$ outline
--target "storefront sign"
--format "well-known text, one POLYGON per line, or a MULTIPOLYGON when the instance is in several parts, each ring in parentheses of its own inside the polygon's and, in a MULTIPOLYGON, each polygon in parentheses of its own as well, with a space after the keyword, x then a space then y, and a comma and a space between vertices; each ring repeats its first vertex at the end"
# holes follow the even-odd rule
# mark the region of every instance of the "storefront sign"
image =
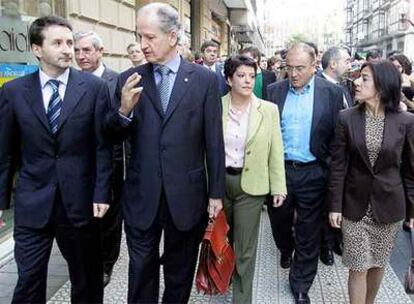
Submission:
POLYGON ((4 62, 15 63, 36 63, 36 59, 32 54, 30 49, 30 45, 28 33, 29 29, 29 22, 23 21, 19 19, 16 19, 5 17, 0 16, 0 63, 6 63, 4 62))

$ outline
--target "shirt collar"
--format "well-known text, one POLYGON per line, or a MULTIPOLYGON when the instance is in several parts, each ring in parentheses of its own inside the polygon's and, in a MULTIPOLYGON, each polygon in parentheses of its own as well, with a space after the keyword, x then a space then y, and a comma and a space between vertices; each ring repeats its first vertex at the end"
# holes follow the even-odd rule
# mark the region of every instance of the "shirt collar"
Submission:
MULTIPOLYGON (((47 82, 52 79, 56 79, 49 76, 45 73, 43 72, 41 68, 39 70, 39 74, 41 86, 42 89, 46 86, 47 82)), ((65 85, 66 86, 67 86, 70 70, 70 68, 67 68, 63 73, 56 78, 60 83, 65 85)))
POLYGON ((104 73, 105 67, 103 63, 101 62, 97 69, 96 70, 92 72, 92 74, 98 77, 102 77, 103 73, 104 73))
POLYGON ((297 95, 302 95, 307 94, 313 85, 314 83, 315 76, 312 76, 312 77, 308 83, 306 84, 301 92, 298 92, 289 82, 289 91, 297 95))
MULTIPOLYGON (((181 58, 179 54, 177 53, 174 57, 164 64, 164 65, 168 67, 172 73, 176 74, 177 73, 181 62, 181 58)), ((154 64, 154 71, 156 71, 160 65, 158 64, 154 64)))
POLYGON ((322 74, 326 79, 327 80, 335 84, 338 84, 339 82, 324 72, 322 72, 322 74))

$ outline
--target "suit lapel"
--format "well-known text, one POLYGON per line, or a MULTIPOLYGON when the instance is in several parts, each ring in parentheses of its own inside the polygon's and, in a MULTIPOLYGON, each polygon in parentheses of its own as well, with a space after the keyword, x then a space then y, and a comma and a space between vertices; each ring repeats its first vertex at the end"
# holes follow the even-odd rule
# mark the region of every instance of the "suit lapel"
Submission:
POLYGON ((314 94, 312 119, 311 134, 311 140, 310 140, 312 143, 312 136, 322 116, 322 114, 324 110, 322 101, 328 99, 328 96, 325 96, 325 90, 321 90, 320 87, 320 83, 318 77, 315 76, 314 83, 314 94))
POLYGON ((136 86, 143 86, 144 90, 142 91, 144 96, 145 95, 149 98, 157 112, 161 117, 164 117, 164 114, 162 108, 160 99, 158 95, 155 81, 153 69, 153 65, 149 63, 144 66, 146 67, 145 68, 142 77, 142 84, 140 83, 136 86))
POLYGON ((278 105, 280 112, 280 116, 282 116, 282 114, 285 102, 287 97, 289 87, 289 83, 290 82, 286 81, 283 83, 284 84, 277 87, 276 98, 276 104, 278 105))
POLYGON ((25 99, 28 104, 34 113, 41 123, 46 129, 49 132, 51 132, 46 114, 46 111, 44 107, 42 91, 41 90, 39 75, 39 72, 37 72, 32 74, 27 83, 25 87, 25 91, 24 93, 25 99))
POLYGON ((222 114, 223 130, 223 134, 227 133, 226 132, 227 127, 227 123, 228 113, 230 105, 230 93, 229 93, 223 97, 222 98, 222 114))
POLYGON ((363 107, 359 107, 358 111, 355 111, 352 116, 352 123, 353 137, 354 135, 356 145, 360 153, 360 154, 369 170, 373 170, 369 159, 367 147, 366 142, 366 131, 365 133, 366 126, 365 113, 363 109, 363 107))
POLYGON ((185 62, 185 60, 181 59, 181 63, 175 80, 168 105, 167 110, 163 124, 165 124, 171 116, 183 98, 188 89, 190 88, 193 81, 191 74, 193 71, 193 66, 185 62))
POLYGON ((393 135, 398 134, 397 125, 395 122, 395 115, 394 113, 390 113, 385 115, 384 125, 383 138, 381 145, 381 148, 374 166, 374 171, 377 171, 382 163, 384 163, 385 151, 388 147, 392 146, 392 141, 393 135))
POLYGON ((261 124, 263 119, 263 115, 261 112, 261 105, 259 101, 253 96, 251 97, 253 98, 250 110, 249 122, 247 138, 246 142, 246 146, 248 146, 252 141, 252 140, 256 134, 261 124))
POLYGON ((83 96, 86 92, 86 88, 83 81, 80 76, 80 72, 77 71, 71 67, 66 90, 65 92, 65 96, 62 102, 61 114, 59 120, 59 124, 58 131, 60 130, 69 116, 75 108, 83 96))

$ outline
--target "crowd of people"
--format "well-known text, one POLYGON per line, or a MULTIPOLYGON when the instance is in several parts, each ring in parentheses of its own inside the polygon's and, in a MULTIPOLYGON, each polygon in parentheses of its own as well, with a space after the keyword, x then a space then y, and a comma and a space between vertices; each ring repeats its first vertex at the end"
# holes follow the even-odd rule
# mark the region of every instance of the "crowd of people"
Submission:
POLYGON ((218 43, 209 39, 200 46, 201 52, 193 54, 182 32, 177 11, 168 4, 150 3, 137 11, 137 33, 140 39, 125 48, 132 67, 119 74, 103 64, 104 46, 102 39, 93 31, 74 33, 68 20, 55 16, 40 17, 31 24, 29 35, 32 51, 39 61, 39 71, 6 83, 0 90, 0 213, 9 206, 15 168, 19 169, 14 195, 15 226, 14 233, 18 279, 12 303, 46 303, 47 267, 54 239, 68 264, 72 303, 102 303, 104 286, 108 284, 120 251, 122 226, 125 231, 129 255, 128 303, 159 303, 160 265, 164 270, 165 290, 162 296, 162 303, 187 303, 192 289, 200 242, 209 218, 213 220, 223 208, 230 227, 229 238, 235 252, 236 264, 232 280, 233 303, 252 303, 252 289, 261 213, 266 205, 275 244, 280 252, 280 266, 289 270, 289 284, 296 303, 311 303, 308 293, 316 276, 319 259, 328 266, 335 263, 335 251, 349 270, 348 290, 351 304, 374 303, 397 233, 403 221, 406 229, 414 228, 414 116, 409 112, 414 109, 414 84, 410 60, 404 54, 392 53, 385 60, 378 51, 369 52, 365 59, 354 57, 346 47, 333 47, 322 52, 311 42, 297 42, 267 58, 255 45, 242 48, 239 53, 220 57, 218 43), (162 234, 164 247, 160 257, 160 242, 162 234), (74 58, 79 69, 71 66, 74 58))

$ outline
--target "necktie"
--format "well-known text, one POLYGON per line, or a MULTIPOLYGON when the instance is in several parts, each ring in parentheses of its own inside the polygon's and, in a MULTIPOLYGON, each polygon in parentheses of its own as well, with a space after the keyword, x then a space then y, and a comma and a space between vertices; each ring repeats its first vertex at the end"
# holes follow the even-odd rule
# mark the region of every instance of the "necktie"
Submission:
POLYGON ((49 80, 48 83, 52 88, 53 92, 49 102, 47 113, 47 116, 50 128, 53 134, 57 133, 60 113, 61 112, 62 100, 59 94, 59 81, 57 80, 49 80))
POLYGON ((169 97, 170 85, 169 74, 171 70, 167 66, 163 65, 160 65, 157 70, 160 74, 161 76, 161 80, 158 85, 158 91, 160 98, 162 108, 164 113, 166 112, 168 106, 170 95, 169 97))

